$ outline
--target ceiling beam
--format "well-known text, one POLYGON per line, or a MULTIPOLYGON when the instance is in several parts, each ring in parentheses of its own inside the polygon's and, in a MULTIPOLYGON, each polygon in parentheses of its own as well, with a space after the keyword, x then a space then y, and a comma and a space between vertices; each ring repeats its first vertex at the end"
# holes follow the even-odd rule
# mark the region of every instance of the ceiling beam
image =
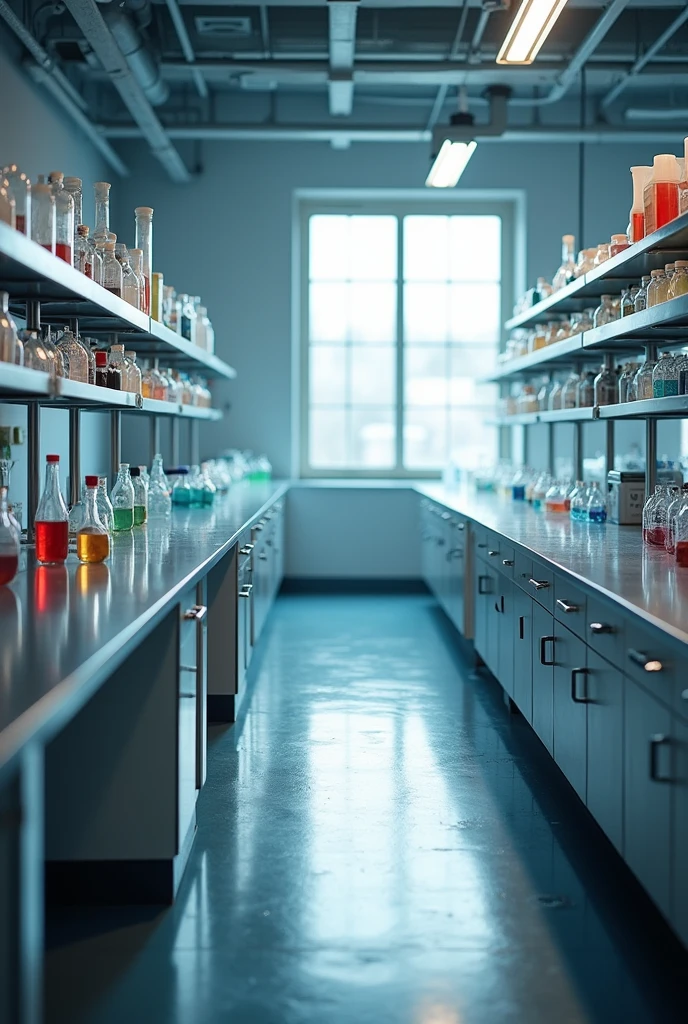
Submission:
POLYGON ((350 116, 353 108, 353 93, 354 89, 353 70, 355 54, 356 30, 358 0, 328 0, 329 24, 329 63, 328 86, 329 111, 332 116, 350 116))

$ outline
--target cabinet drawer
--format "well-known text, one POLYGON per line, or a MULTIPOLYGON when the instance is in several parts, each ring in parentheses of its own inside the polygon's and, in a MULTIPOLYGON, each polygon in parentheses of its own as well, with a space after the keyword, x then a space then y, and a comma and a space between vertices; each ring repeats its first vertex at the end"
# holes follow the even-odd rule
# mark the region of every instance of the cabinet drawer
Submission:
POLYGON ((588 596, 587 601, 586 627, 585 640, 590 647, 615 665, 620 665, 624 654, 624 626, 623 617, 618 608, 599 598, 588 596))
POLYGON ((554 600, 554 575, 552 571, 544 567, 534 560, 532 566, 532 574, 529 580, 525 581, 527 585, 527 590, 536 601, 544 607, 551 611, 553 610, 554 600))
POLYGON ((487 558, 488 540, 489 531, 484 527, 476 523, 473 528, 473 533, 475 540, 475 546, 476 552, 480 557, 485 559, 487 558))
POLYGON ((488 564, 494 565, 495 568, 501 568, 501 551, 504 544, 504 539, 498 534, 491 531, 487 531, 487 556, 488 564))
POLYGON ((518 586, 525 590, 530 594, 532 590, 528 581, 532 578, 533 563, 532 558, 519 550, 516 550, 514 558, 514 579, 518 586))
POLYGON ((554 590, 554 614, 557 619, 577 636, 582 639, 587 639, 586 633, 587 621, 586 612, 587 596, 583 590, 568 581, 566 577, 557 575, 555 579, 554 590))
POLYGON ((626 674, 669 705, 681 699, 677 675, 678 668, 676 655, 669 642, 657 632, 640 624, 637 619, 629 620, 625 635, 623 663, 622 667, 626 674))
POLYGON ((500 552, 499 556, 496 560, 499 571, 513 580, 515 567, 515 555, 513 547, 502 541, 500 545, 500 552))

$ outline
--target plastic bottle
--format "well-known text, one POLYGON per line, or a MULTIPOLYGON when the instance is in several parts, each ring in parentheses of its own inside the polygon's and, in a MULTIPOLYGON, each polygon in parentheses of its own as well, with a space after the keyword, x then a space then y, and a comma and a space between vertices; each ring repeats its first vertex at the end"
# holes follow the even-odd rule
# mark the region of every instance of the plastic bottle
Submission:
POLYGON ((72 267, 74 260, 75 214, 73 197, 64 189, 64 174, 60 171, 54 171, 49 173, 49 180, 55 199, 55 211, 56 233, 55 255, 72 267))
POLYGON ((633 186, 633 199, 628 228, 628 237, 632 244, 643 239, 645 235, 644 191, 652 172, 652 168, 648 166, 637 165, 630 168, 633 186))
POLYGON ((675 358, 669 352, 662 352, 660 357, 653 370, 653 398, 673 397, 679 394, 679 386, 678 369, 675 358))
POLYGON ((3 167, 2 176, 7 182, 10 197, 14 199, 15 207, 15 229, 31 238, 31 182, 27 175, 19 169, 15 163, 3 167))
POLYGON ((17 350, 17 328, 9 312, 9 293, 0 290, 0 361, 13 364, 16 362, 17 350))
POLYGON ((59 455, 47 455, 45 485, 36 513, 35 522, 36 558, 41 564, 63 564, 68 556, 68 512, 60 490, 59 471, 59 455))
POLYGON ((31 236, 34 241, 55 255, 56 232, 55 211, 55 197, 50 186, 45 183, 43 176, 39 176, 38 183, 33 187, 31 207, 31 236))
POLYGON ((596 483, 592 483, 589 489, 587 509, 588 513, 588 521, 596 523, 602 523, 606 522, 607 516, 607 509, 605 497, 596 483))
POLYGON ((110 496, 113 509, 114 531, 119 532, 131 530, 134 524, 134 490, 129 471, 129 464, 121 463, 119 469, 118 477, 110 496))
POLYGON ((86 487, 84 497, 84 504, 81 522, 77 532, 77 554, 80 561, 86 563, 101 563, 108 558, 110 551, 110 539, 107 525, 101 521, 98 510, 97 499, 99 480, 96 474, 85 478, 86 487))
POLYGON ((134 492, 134 526, 140 526, 146 523, 148 516, 148 487, 141 475, 140 467, 137 466, 130 469, 130 475, 134 492))
POLYGON ((106 527, 109 533, 114 532, 114 511, 107 492, 107 485, 108 481, 106 476, 98 476, 98 489, 96 498, 99 517, 101 521, 106 527))
POLYGON ((676 218, 679 213, 679 184, 681 176, 680 168, 677 158, 672 154, 659 154, 654 157, 652 171, 644 190, 645 236, 650 234, 676 218))

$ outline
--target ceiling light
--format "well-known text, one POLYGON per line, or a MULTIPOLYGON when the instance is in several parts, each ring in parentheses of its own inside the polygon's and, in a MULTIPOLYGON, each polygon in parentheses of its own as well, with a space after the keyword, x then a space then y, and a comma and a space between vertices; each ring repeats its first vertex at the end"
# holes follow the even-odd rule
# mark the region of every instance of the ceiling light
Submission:
POLYGON ((532 63, 568 0, 523 0, 497 57, 497 64, 528 64, 532 63))
POLYGON ((434 161, 425 183, 428 187, 455 187, 477 146, 475 141, 467 142, 453 142, 449 139, 445 139, 434 161))

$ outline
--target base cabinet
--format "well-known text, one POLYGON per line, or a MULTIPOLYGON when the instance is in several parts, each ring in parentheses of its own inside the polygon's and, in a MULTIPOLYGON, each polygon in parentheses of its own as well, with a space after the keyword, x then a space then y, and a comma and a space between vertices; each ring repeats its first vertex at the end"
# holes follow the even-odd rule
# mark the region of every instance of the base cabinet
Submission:
POLYGON ((514 627, 514 661, 513 700, 523 716, 532 725, 533 708, 533 599, 515 585, 513 601, 514 627))
POLYGON ((619 852, 623 852, 623 793, 624 679, 621 671, 588 648, 586 685, 587 699, 587 807, 619 852))
POLYGON ((671 918, 675 928, 684 943, 688 946, 688 724, 675 718, 672 737, 674 744, 672 802, 673 835, 672 850, 672 905, 671 918))
POLYGON ((553 754, 553 696, 555 653, 556 638, 554 634, 554 620, 552 614, 533 600, 532 641, 532 724, 535 731, 550 753, 553 754))
POLYGON ((556 661, 553 670, 553 692, 552 715, 553 749, 554 758, 568 780, 582 800, 586 800, 587 768, 587 672, 585 643, 567 629, 555 623, 556 633, 555 647, 556 661))
POLYGON ((480 559, 476 559, 474 583, 475 646, 476 651, 491 669, 491 661, 497 669, 496 656, 490 652, 491 627, 494 616, 493 609, 496 593, 494 572, 480 559))
POLYGON ((495 605, 498 617, 498 662, 496 675, 507 694, 513 698, 515 673, 514 656, 515 594, 516 588, 511 580, 497 573, 497 585, 498 595, 495 605))

